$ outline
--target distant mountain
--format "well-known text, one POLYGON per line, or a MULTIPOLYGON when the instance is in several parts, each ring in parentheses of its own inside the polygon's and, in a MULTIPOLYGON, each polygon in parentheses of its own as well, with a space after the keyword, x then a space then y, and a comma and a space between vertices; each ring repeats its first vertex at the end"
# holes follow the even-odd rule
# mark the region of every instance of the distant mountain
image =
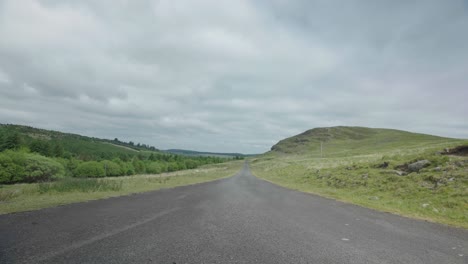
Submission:
POLYGON ((230 158, 235 157, 243 157, 254 156, 257 154, 252 154, 232 153, 227 153, 207 152, 195 151, 191 150, 175 149, 164 150, 164 152, 180 155, 191 156, 205 156, 224 157, 230 158))
POLYGON ((335 127, 315 128, 294 136, 282 140, 270 148, 272 152, 287 154, 306 154, 319 156, 324 153, 329 157, 372 153, 376 150, 394 149, 397 148, 408 148, 412 146, 420 146, 426 144, 429 146, 433 144, 442 143, 452 141, 457 141, 457 139, 447 138, 436 136, 409 132, 405 131, 390 129, 359 127, 352 127, 339 126, 335 127))

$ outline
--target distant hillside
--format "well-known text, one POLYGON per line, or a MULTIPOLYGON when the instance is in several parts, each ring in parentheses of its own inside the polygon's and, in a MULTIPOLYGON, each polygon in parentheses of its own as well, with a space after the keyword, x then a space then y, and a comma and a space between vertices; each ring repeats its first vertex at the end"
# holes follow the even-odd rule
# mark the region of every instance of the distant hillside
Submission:
POLYGON ((204 156, 223 157, 231 158, 236 157, 244 157, 253 156, 256 154, 252 154, 232 153, 226 153, 208 152, 204 152, 188 150, 178 149, 167 149, 169 150, 164 150, 164 152, 181 155, 190 156, 204 156))
POLYGON ((351 127, 337 126, 339 127, 315 128, 300 134, 280 141, 271 148, 272 152, 294 154, 308 154, 317 156, 321 156, 321 147, 323 155, 334 156, 341 156, 370 153, 376 150, 380 151, 392 148, 408 148, 413 146, 417 146, 456 141, 456 139, 447 138, 392 129, 371 128, 361 127, 351 127))
POLYGON ((145 151, 152 152, 159 152, 155 147, 144 144, 129 142, 123 142, 117 139, 112 140, 106 139, 102 139, 74 134, 36 128, 18 125, 0 124, 0 137, 5 137, 10 134, 18 134, 21 145, 25 145, 33 148, 43 155, 50 156, 47 152, 61 151, 86 160, 100 158, 109 158, 118 154, 135 156, 135 152, 145 151), (51 144, 43 144, 47 142, 51 144))
POLYGON ((144 144, 129 142, 123 142, 117 139, 112 140, 95 138, 72 134, 17 125, 0 125, 0 184, 7 184, 23 182, 35 182, 55 180, 67 177, 96 177, 119 176, 141 174, 155 174, 195 168, 208 164, 225 162, 233 159, 226 157, 218 157, 184 156, 158 151, 155 147, 144 144))

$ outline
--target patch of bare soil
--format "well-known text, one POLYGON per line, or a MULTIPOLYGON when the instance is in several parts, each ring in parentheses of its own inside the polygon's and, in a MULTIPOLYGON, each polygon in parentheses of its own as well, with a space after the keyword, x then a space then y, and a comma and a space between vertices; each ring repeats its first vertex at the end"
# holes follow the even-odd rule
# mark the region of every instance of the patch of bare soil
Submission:
POLYGON ((445 151, 441 154, 448 155, 464 156, 468 156, 468 145, 463 145, 465 146, 459 146, 449 149, 445 149, 445 151))

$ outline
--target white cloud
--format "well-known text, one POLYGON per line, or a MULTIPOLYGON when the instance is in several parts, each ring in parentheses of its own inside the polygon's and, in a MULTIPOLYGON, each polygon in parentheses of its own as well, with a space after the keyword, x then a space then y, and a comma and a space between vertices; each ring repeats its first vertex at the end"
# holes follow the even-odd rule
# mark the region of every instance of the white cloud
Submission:
POLYGON ((0 6, 0 122, 19 123, 103 137, 148 143, 161 148, 186 148, 217 151, 263 152, 278 140, 317 126, 356 125, 397 128, 449 136, 468 137, 466 122, 468 90, 468 51, 465 44, 468 39, 463 33, 468 26, 467 4, 462 1, 430 1, 363 3, 359 1, 228 1, 207 0, 182 2, 165 0, 123 1, 2 0, 0 6))

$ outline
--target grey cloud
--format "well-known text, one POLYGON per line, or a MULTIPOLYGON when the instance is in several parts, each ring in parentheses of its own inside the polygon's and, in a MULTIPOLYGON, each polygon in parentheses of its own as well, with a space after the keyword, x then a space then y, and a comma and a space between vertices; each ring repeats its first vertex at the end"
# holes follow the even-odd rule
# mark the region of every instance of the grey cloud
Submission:
POLYGON ((466 125, 468 88, 468 36, 462 33, 468 28, 468 10, 466 1, 330 1, 320 0, 226 1, 206 0, 182 2, 164 0, 115 1, 0 0, 0 123, 19 123, 102 137, 144 142, 162 148, 186 148, 215 151, 264 152, 278 140, 313 127, 339 125, 356 125, 396 128, 455 137, 468 137, 468 129, 466 125))

